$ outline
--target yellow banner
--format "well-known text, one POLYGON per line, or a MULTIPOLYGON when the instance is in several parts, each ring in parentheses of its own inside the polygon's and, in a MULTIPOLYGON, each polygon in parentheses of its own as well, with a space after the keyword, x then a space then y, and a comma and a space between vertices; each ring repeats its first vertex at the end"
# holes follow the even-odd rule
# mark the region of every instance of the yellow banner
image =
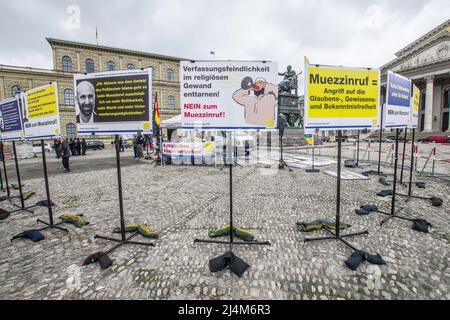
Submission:
POLYGON ((56 89, 54 85, 50 85, 45 87, 40 88, 27 92, 27 107, 28 105, 27 115, 29 119, 43 118, 44 117, 57 115, 58 109, 57 102, 56 89))
POLYGON ((414 85, 413 86, 413 111, 417 113, 419 113, 420 99, 420 91, 418 87, 414 85))
POLYGON ((379 70, 363 70, 323 67, 317 67, 310 65, 308 69, 307 79, 308 105, 308 115, 309 119, 328 118, 377 118, 379 101, 379 70))

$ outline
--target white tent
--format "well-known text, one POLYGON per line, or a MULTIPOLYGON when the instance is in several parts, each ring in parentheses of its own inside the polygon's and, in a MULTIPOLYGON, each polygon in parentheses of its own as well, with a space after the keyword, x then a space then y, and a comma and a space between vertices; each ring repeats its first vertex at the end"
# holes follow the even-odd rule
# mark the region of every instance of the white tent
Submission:
POLYGON ((181 114, 166 120, 161 121, 161 123, 160 127, 163 128, 179 128, 182 126, 181 119, 181 114))

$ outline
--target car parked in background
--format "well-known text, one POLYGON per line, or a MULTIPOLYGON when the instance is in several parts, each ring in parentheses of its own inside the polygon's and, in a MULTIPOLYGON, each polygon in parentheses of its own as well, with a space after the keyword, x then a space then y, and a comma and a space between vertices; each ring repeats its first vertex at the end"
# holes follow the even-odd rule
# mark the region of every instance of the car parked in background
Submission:
POLYGON ((450 143, 450 137, 448 136, 431 136, 429 137, 417 139, 418 142, 425 142, 432 143, 430 142, 441 143, 450 143))
MULTIPOLYGON (((35 153, 41 153, 42 151, 41 147, 41 143, 33 143, 32 146, 32 152, 35 153)), ((53 151, 53 145, 52 145, 49 143, 44 143, 44 148, 47 153, 49 153, 53 151)))
POLYGON ((86 141, 86 149, 89 150, 101 150, 105 148, 105 146, 103 142, 99 141, 86 141))

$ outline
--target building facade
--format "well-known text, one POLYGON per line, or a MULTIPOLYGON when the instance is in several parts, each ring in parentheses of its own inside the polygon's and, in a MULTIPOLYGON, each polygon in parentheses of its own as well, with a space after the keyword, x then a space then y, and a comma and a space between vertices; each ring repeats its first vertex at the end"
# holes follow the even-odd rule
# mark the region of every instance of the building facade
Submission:
POLYGON ((180 113, 179 103, 180 99, 179 80, 179 71, 180 61, 185 59, 129 50, 47 38, 52 50, 53 70, 14 66, 0 65, 0 100, 10 98, 22 90, 28 90, 52 82, 57 82, 58 86, 62 136, 71 137, 77 136, 73 75, 77 73, 86 73, 141 68, 153 68, 153 79, 152 83, 153 97, 157 94, 161 120, 172 118, 180 113))
POLYGON ((399 51, 395 54, 396 58, 381 68, 382 76, 382 84, 384 84, 384 95, 387 79, 387 71, 390 70, 400 74, 412 80, 415 85, 420 89, 421 94, 420 105, 419 124, 418 129, 422 132, 449 132, 450 104, 450 19, 399 51))

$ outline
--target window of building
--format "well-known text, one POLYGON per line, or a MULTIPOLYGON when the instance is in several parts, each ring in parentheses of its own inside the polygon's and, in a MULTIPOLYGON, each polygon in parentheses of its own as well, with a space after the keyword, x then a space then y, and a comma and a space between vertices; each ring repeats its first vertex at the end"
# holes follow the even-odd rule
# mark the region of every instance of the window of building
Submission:
POLYGON ((75 138, 77 135, 77 130, 76 125, 72 123, 68 123, 66 126, 67 138, 75 138))
POLYGON ((167 72, 167 80, 170 81, 174 81, 174 73, 172 69, 168 69, 167 72))
POLYGON ((62 59, 62 70, 65 72, 71 72, 72 70, 72 59, 68 56, 64 56, 62 59))
POLYGON ((95 64, 93 60, 89 58, 85 60, 85 64, 86 72, 89 73, 94 73, 95 71, 95 64))
POLYGON ((108 61, 107 64, 107 71, 114 71, 116 67, 115 63, 112 61, 108 61))
POLYGON ((12 85, 11 92, 13 97, 17 96, 15 95, 21 92, 22 90, 22 88, 18 85, 14 85, 13 87, 12 85))
POLYGON ((444 103, 443 107, 446 108, 450 108, 450 87, 448 87, 444 89, 444 100, 443 98, 444 103))
POLYGON ((127 69, 130 70, 135 69, 135 65, 131 63, 127 65, 127 69))
POLYGON ((75 104, 74 99, 74 91, 71 89, 67 89, 65 90, 64 91, 64 103, 67 105, 73 105, 75 104))
POLYGON ((174 96, 170 95, 167 98, 167 105, 168 109, 175 109, 175 100, 174 96))

